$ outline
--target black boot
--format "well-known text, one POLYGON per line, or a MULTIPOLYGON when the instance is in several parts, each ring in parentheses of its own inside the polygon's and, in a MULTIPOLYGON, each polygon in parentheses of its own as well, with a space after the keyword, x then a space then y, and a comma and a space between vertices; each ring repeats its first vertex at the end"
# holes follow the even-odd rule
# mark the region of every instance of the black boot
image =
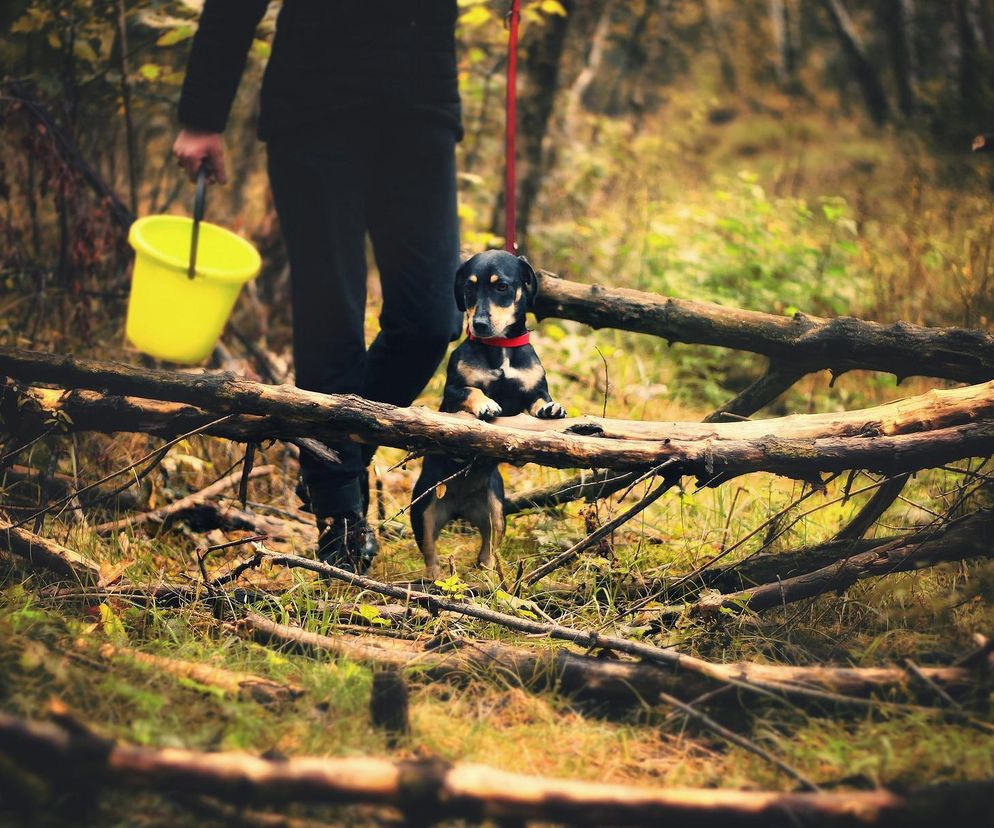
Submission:
POLYGON ((319 518, 318 523, 320 531, 317 554, 322 562, 359 574, 366 573, 378 551, 378 546, 375 535, 363 516, 356 512, 347 513, 319 518))
POLYGON ((303 502, 301 510, 315 513, 319 533, 317 556, 323 562, 360 574, 367 571, 379 549, 375 533, 368 524, 365 517, 369 502, 368 471, 358 477, 360 502, 354 507, 332 512, 325 503, 325 509, 320 509, 321 499, 312 497, 303 479, 297 484, 296 493, 303 502), (329 514, 321 514, 326 508, 329 514))

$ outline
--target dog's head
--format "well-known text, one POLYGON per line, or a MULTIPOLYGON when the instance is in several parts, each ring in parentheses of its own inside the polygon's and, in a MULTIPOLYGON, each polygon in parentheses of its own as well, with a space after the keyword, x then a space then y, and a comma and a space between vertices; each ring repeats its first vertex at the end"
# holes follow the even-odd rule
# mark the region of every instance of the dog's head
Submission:
POLYGON ((469 316, 469 327, 474 337, 484 338, 517 336, 525 331, 526 313, 532 306, 538 287, 536 274, 527 259, 502 251, 491 250, 475 255, 462 264, 456 274, 454 288, 457 307, 469 316))

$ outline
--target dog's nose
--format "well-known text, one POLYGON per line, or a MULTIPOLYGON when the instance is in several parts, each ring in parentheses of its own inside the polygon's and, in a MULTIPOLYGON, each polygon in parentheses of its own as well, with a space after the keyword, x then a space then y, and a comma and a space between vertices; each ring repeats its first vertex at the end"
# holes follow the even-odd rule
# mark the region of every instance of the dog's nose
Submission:
POLYGON ((473 333, 478 336, 485 336, 489 334, 491 327, 489 321, 474 318, 472 325, 473 333))

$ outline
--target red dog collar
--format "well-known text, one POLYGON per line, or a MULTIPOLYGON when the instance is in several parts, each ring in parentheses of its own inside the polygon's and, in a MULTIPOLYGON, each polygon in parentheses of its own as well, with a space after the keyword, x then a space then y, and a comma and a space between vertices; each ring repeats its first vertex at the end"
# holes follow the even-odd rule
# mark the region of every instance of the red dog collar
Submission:
POLYGON ((509 338, 497 337, 485 338, 475 337, 467 326, 466 334, 469 340, 479 342, 482 344, 495 347, 512 348, 520 347, 530 343, 530 333, 528 330, 523 334, 516 337, 509 338))

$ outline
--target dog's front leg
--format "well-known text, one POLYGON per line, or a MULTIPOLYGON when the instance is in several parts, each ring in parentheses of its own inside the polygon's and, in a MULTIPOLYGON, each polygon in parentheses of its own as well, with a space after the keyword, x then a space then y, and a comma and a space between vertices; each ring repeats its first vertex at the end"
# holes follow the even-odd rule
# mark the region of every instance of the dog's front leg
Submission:
POLYGON ((475 387, 464 387, 460 388, 446 388, 443 410, 448 411, 467 411, 479 419, 488 421, 500 416, 503 412, 502 407, 480 389, 475 387))

